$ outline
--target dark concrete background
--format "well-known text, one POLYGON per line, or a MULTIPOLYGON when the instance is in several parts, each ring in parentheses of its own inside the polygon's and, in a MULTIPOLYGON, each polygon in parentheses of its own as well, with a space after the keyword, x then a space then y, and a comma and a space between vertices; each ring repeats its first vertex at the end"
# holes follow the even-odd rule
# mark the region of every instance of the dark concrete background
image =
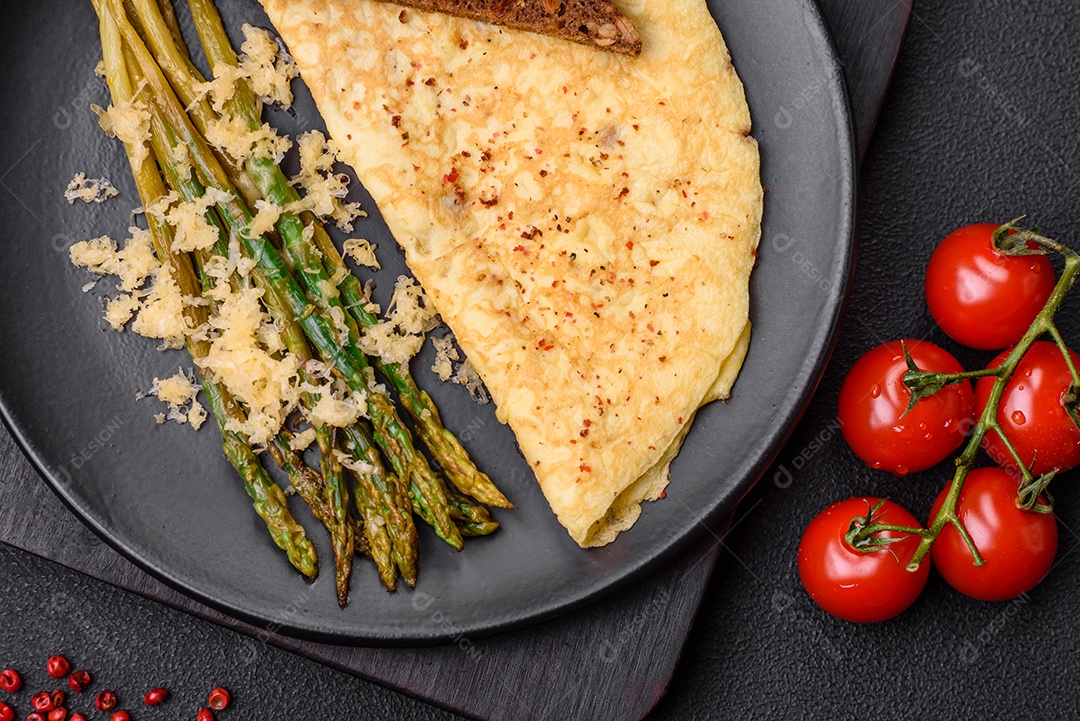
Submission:
MULTIPOLYGON (((1074 37, 1080 28, 1080 5, 1065 1, 988 0, 979 4, 929 0, 917 6, 862 177, 862 244, 853 295, 837 350, 813 404, 778 462, 793 478, 770 472, 746 502, 702 607, 669 692, 650 719, 734 718, 1077 718, 1080 664, 1074 659, 1080 604, 1074 591, 1080 579, 1080 499, 1072 488, 1075 472, 1056 482, 1061 540, 1057 566, 1037 589, 1022 600, 998 605, 971 601, 952 592, 935 574, 916 606, 895 620, 872 626, 852 626, 821 614, 801 590, 795 569, 795 551, 802 528, 827 504, 851 495, 888 495, 923 517, 949 471, 944 467, 900 480, 869 470, 853 456, 835 429, 835 400, 843 375, 860 354, 880 341, 901 337, 932 338, 973 367, 989 360, 986 354, 964 353, 935 329, 921 298, 922 268, 937 241, 960 223, 1001 220, 1027 213, 1051 235, 1080 247, 1077 219, 1080 152, 1075 136, 1080 105, 1074 37)), ((143 719, 192 718, 210 688, 222 683, 234 691, 234 707, 220 718, 251 719, 428 719, 454 716, 274 648, 245 645, 242 637, 0 545, 0 665, 21 668, 31 689, 55 686, 44 674, 45 657, 60 652, 96 673, 95 688, 113 687, 143 719), (146 689, 159 683, 173 689, 168 705, 143 711, 138 700, 146 689)), ((1063 314, 1066 337, 1080 344, 1076 299, 1069 300, 1063 314)), ((17 695, 22 716, 28 712, 28 692, 17 695)))

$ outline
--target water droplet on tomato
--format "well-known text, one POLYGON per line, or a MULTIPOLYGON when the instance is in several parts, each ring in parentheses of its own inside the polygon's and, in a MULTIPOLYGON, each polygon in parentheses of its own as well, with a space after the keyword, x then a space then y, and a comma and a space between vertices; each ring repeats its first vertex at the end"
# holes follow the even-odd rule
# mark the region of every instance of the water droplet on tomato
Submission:
POLYGON ((929 432, 928 432, 924 434, 924 440, 928 441, 932 440, 933 436, 933 434, 929 432))
POLYGON ((896 468, 896 475, 901 476, 907 475, 909 468, 905 465, 898 465, 896 468))
POLYGON ((1026 417, 1024 413, 1019 410, 1015 410, 1011 415, 1011 419, 1014 424, 1019 425, 1024 425, 1026 422, 1026 417))
POLYGON ((878 398, 881 393, 881 388, 879 384, 875 384, 870 390, 870 394, 872 398, 878 398))
POLYGON ((1025 378, 1026 377, 1031 377, 1033 372, 1032 368, 1028 368, 1024 373, 1025 378))
POLYGON ((926 431, 927 429, 927 425, 925 422, 921 422, 918 427, 919 427, 919 430, 926 431))
POLYGON ((897 425, 892 429, 903 439, 908 439, 912 438, 914 434, 914 430, 912 427, 901 425, 897 425))
POLYGON ((1018 391, 1023 391, 1025 390, 1025 386, 1023 384, 1019 384, 1017 388, 1018 391))
POLYGON ((882 465, 881 461, 874 461, 871 466, 875 469, 881 469, 882 465))

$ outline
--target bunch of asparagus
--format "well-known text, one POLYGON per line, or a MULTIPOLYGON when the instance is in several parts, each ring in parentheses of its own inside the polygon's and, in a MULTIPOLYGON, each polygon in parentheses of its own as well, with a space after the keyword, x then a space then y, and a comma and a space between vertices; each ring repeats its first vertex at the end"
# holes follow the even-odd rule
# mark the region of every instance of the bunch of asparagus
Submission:
MULTIPOLYGON (((157 258, 169 267, 184 296, 198 297, 222 281, 203 271, 216 255, 228 257, 230 236, 238 239, 243 254, 255 263, 250 275, 234 274, 228 281, 238 289, 254 282, 289 351, 300 362, 300 382, 313 385, 307 362, 318 358, 353 391, 365 394, 368 416, 343 429, 312 422, 321 456, 318 469, 307 466, 292 446, 292 433, 284 426, 266 450, 288 476, 292 486, 329 532, 333 545, 338 602, 345 607, 354 555, 358 552, 372 560, 384 585, 394 591, 399 575, 410 587, 416 583, 418 551, 414 514, 432 527, 438 536, 460 551, 464 536, 490 535, 497 527, 486 506, 513 507, 442 423, 431 397, 416 386, 408 366, 368 357, 360 350, 360 333, 380 321, 368 307, 360 281, 345 269, 343 258, 320 221, 311 212, 282 212, 272 232, 254 236, 249 230, 254 205, 261 199, 283 208, 301 199, 273 158, 253 156, 239 162, 206 141, 207 130, 220 117, 197 87, 206 80, 192 62, 169 0, 93 0, 100 22, 104 67, 114 106, 140 100, 150 111, 149 157, 140 161, 147 149, 125 144, 143 206, 149 208, 171 189, 185 202, 200 198, 210 189, 217 191, 205 219, 218 230, 218 242, 210 249, 187 254, 173 250, 173 228, 158 215, 146 214, 157 258), (434 470, 402 421, 393 399, 376 385, 372 365, 385 377, 413 422, 416 433, 444 474, 434 470), (354 511, 341 454, 352 463, 354 511), (333 320, 344 316, 348 334, 342 339, 333 320)), ((313 579, 318 569, 315 548, 289 511, 283 490, 273 482, 244 434, 228 430, 230 420, 244 420, 246 408, 202 367, 210 347, 208 340, 188 337, 187 344, 207 400, 222 434, 224 449, 275 542, 298 571, 313 579)), ((212 0, 188 0, 202 47, 215 75, 239 61, 212 0)), ((262 102, 243 78, 223 110, 255 132, 262 126, 262 102)), ((212 302, 184 306, 189 327, 201 328, 214 306, 212 302)), ((309 391, 300 400, 307 412, 320 400, 309 391)))

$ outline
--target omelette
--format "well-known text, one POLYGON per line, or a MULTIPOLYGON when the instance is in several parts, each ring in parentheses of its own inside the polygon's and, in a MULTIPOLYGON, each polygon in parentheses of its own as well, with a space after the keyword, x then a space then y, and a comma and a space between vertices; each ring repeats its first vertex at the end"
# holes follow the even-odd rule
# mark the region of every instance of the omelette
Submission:
POLYGON ((659 499, 668 482, 669 468, 700 406, 729 396, 750 339, 748 284, 759 238, 762 207, 759 155, 741 82, 705 0, 622 0, 617 3, 642 36, 641 57, 618 55, 554 38, 371 0, 261 0, 295 59, 340 151, 374 199, 414 273, 488 388, 501 422, 508 423, 550 506, 573 540, 583 547, 602 546, 637 521, 642 501, 659 499))

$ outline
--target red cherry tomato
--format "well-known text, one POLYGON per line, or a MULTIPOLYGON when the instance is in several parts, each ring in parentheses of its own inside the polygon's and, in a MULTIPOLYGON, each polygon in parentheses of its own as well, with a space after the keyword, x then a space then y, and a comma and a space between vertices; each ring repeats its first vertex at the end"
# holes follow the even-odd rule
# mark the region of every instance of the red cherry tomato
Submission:
MULTIPOLYGON (((963 443, 967 423, 973 415, 973 398, 970 383, 966 381, 948 386, 935 395, 922 400, 904 416, 911 394, 901 380, 907 369, 900 341, 893 341, 874 348, 857 361, 846 377, 840 392, 838 410, 843 435, 854 452, 874 468, 886 470, 900 476, 932 467, 946 458, 963 443)), ((926 341, 907 340, 906 345, 920 370, 954 373, 962 372, 963 368, 953 356, 939 347, 926 341)))
POLYGON ((933 318, 950 337, 972 348, 993 350, 1017 344, 1048 299, 1056 282, 1052 266, 1044 255, 1008 256, 998 253, 992 246, 991 236, 998 226, 991 224, 972 224, 961 228, 948 235, 937 248, 928 264, 925 282, 926 299, 933 318))
MULTIPOLYGON (((913 603, 925 586, 930 564, 925 561, 916 572, 906 571, 906 565, 918 546, 919 538, 912 536, 888 545, 888 550, 864 552, 853 549, 844 538, 853 519, 865 518, 869 509, 880 501, 876 498, 852 498, 832 505, 816 517, 803 533, 798 553, 798 565, 801 581, 812 599, 828 613, 848 621, 863 623, 882 621, 901 613, 913 603)), ((875 514, 875 519, 886 523, 914 528, 920 527, 918 521, 902 507, 888 500, 875 514)), ((885 532, 877 535, 882 538, 903 537, 899 533, 885 532)))
MULTIPOLYGON (((1067 469, 1080 465, 1080 431, 1061 405, 1062 398, 1071 385, 1072 377, 1060 351, 1053 342, 1040 341, 1033 344, 1019 364, 1002 397, 997 417, 998 423, 1027 465, 1034 463, 1033 474, 1040 475, 1056 468, 1067 469)), ((1015 461, 998 435, 991 430, 982 444, 995 462, 1018 473, 1015 461)), ((981 413, 988 401, 994 382, 993 377, 979 378, 975 393, 977 407, 981 413)), ((989 367, 1000 365, 1009 354, 1007 350, 992 361, 989 367)), ((1080 355, 1070 350, 1070 355, 1075 365, 1080 369, 1080 355)))
MULTIPOLYGON (((970 551, 954 525, 946 526, 932 547, 931 554, 934 565, 953 588, 970 597, 988 601, 1008 600, 1032 589, 1049 571, 1053 564, 1058 542, 1058 530, 1053 514, 1022 510, 1016 506, 1019 485, 1017 478, 999 467, 972 470, 966 480, 957 503, 958 516, 985 562, 981 567, 975 567, 970 551)), ((931 523, 943 503, 948 491, 947 486, 937 498, 931 512, 931 523)))

